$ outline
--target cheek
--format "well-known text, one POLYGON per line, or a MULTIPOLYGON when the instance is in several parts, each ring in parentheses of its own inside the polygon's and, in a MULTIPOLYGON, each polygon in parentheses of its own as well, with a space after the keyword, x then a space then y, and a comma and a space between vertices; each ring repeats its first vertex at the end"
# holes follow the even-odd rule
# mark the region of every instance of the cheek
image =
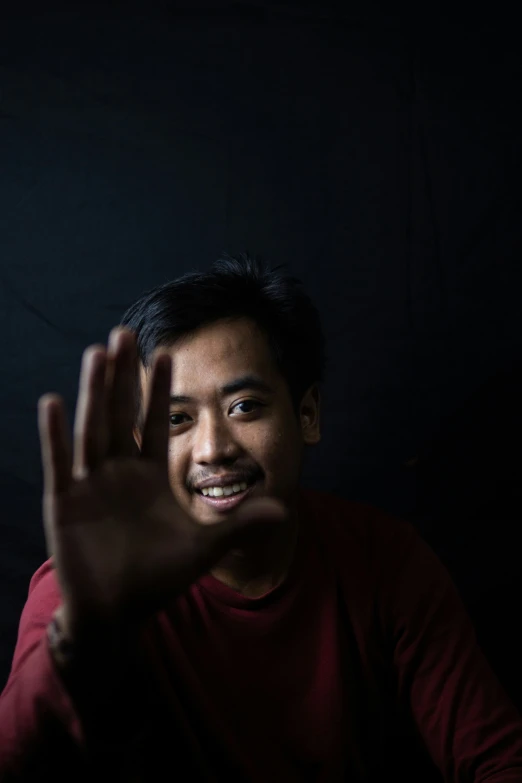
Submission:
POLYGON ((276 455, 282 452, 287 452, 289 444, 293 442, 293 433, 281 423, 274 427, 274 423, 270 422, 258 430, 255 436, 255 443, 258 449, 263 453, 272 455, 276 455))
POLYGON ((299 444, 295 428, 289 426, 281 425, 276 428, 272 428, 263 441, 264 452, 268 461, 277 467, 278 471, 291 472, 293 467, 293 463, 298 459, 299 449, 299 444))
POLYGON ((168 451, 168 464, 169 480, 172 487, 176 486, 183 482, 184 468, 184 457, 179 447, 175 449, 173 442, 170 441, 168 451))

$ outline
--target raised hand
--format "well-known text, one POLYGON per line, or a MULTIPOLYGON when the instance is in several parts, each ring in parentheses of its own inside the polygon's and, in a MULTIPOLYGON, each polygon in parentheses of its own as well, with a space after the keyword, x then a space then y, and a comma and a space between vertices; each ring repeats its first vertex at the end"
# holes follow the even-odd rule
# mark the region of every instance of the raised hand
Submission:
POLYGON ((171 490, 168 477, 169 404, 172 362, 167 350, 157 351, 151 369, 151 386, 140 452, 133 438, 135 381, 137 369, 136 336, 126 328, 112 330, 107 351, 101 344, 88 347, 83 355, 72 446, 62 398, 50 393, 39 399, 38 416, 44 478, 43 513, 47 548, 54 561, 63 597, 63 611, 72 637, 93 626, 139 623, 186 588, 235 546, 262 526, 282 520, 285 511, 277 501, 268 499, 246 502, 236 515, 214 526, 200 526, 181 509, 171 490))

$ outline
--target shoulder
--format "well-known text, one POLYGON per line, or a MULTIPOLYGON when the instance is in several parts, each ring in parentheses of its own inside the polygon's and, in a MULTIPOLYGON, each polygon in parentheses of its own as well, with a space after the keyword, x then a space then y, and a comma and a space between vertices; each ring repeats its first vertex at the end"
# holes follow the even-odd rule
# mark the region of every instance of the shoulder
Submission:
POLYGON ((443 600, 456 611, 460 611, 459 599, 448 571, 432 549, 411 524, 370 505, 349 501, 327 493, 305 492, 307 514, 333 564, 346 599, 354 611, 367 611, 372 606, 384 626, 407 625, 437 608, 443 600))
POLYGON ((53 614, 61 602, 61 595, 51 558, 42 564, 33 575, 30 581, 27 600, 23 608, 19 624, 18 636, 13 658, 11 674, 14 674, 38 645, 53 614))
POLYGON ((369 504, 351 501, 328 493, 306 490, 302 495, 304 513, 317 541, 332 564, 347 594, 373 596, 373 600, 387 603, 393 595, 398 602, 402 589, 406 592, 415 592, 425 583, 444 580, 448 577, 437 557, 412 524, 369 504))
POLYGON ((50 558, 43 563, 36 571, 31 578, 29 585, 27 602, 24 608, 24 614, 36 615, 41 617, 47 621, 61 602, 61 594, 52 559, 50 558))
POLYGON ((354 501, 322 491, 303 489, 301 493, 301 507, 308 520, 326 540, 331 542, 342 551, 349 547, 350 551, 355 552, 357 557, 372 558, 383 556, 387 559, 402 550, 407 549, 417 542, 419 536, 413 525, 392 515, 381 509, 369 504, 354 501))

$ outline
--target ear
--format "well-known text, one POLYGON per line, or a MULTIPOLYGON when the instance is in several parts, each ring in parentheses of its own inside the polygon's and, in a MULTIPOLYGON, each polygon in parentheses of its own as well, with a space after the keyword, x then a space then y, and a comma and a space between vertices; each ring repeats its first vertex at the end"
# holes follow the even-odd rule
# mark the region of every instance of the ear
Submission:
POLYGON ((318 443, 321 437, 320 428, 320 393, 317 384, 313 384, 307 391, 303 397, 300 405, 299 414, 300 425, 304 443, 307 445, 314 445, 318 443))

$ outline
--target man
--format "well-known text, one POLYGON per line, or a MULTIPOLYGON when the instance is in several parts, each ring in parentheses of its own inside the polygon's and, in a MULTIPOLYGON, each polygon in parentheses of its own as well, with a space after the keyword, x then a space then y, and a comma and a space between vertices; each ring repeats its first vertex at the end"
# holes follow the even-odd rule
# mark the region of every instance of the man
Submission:
POLYGON ((38 402, 44 476, 43 512, 49 559, 33 577, 21 621, 11 674, 0 700, 0 776, 2 780, 92 780, 94 776, 122 780, 334 782, 406 778, 422 745, 445 781, 522 783, 522 721, 478 648, 470 621, 444 567, 412 528, 369 507, 298 488, 304 451, 320 439, 320 394, 325 351, 317 312, 296 281, 244 257, 219 261, 207 274, 192 273, 147 293, 127 312, 105 348, 93 345, 84 353, 72 448, 60 396, 46 395, 38 402))

